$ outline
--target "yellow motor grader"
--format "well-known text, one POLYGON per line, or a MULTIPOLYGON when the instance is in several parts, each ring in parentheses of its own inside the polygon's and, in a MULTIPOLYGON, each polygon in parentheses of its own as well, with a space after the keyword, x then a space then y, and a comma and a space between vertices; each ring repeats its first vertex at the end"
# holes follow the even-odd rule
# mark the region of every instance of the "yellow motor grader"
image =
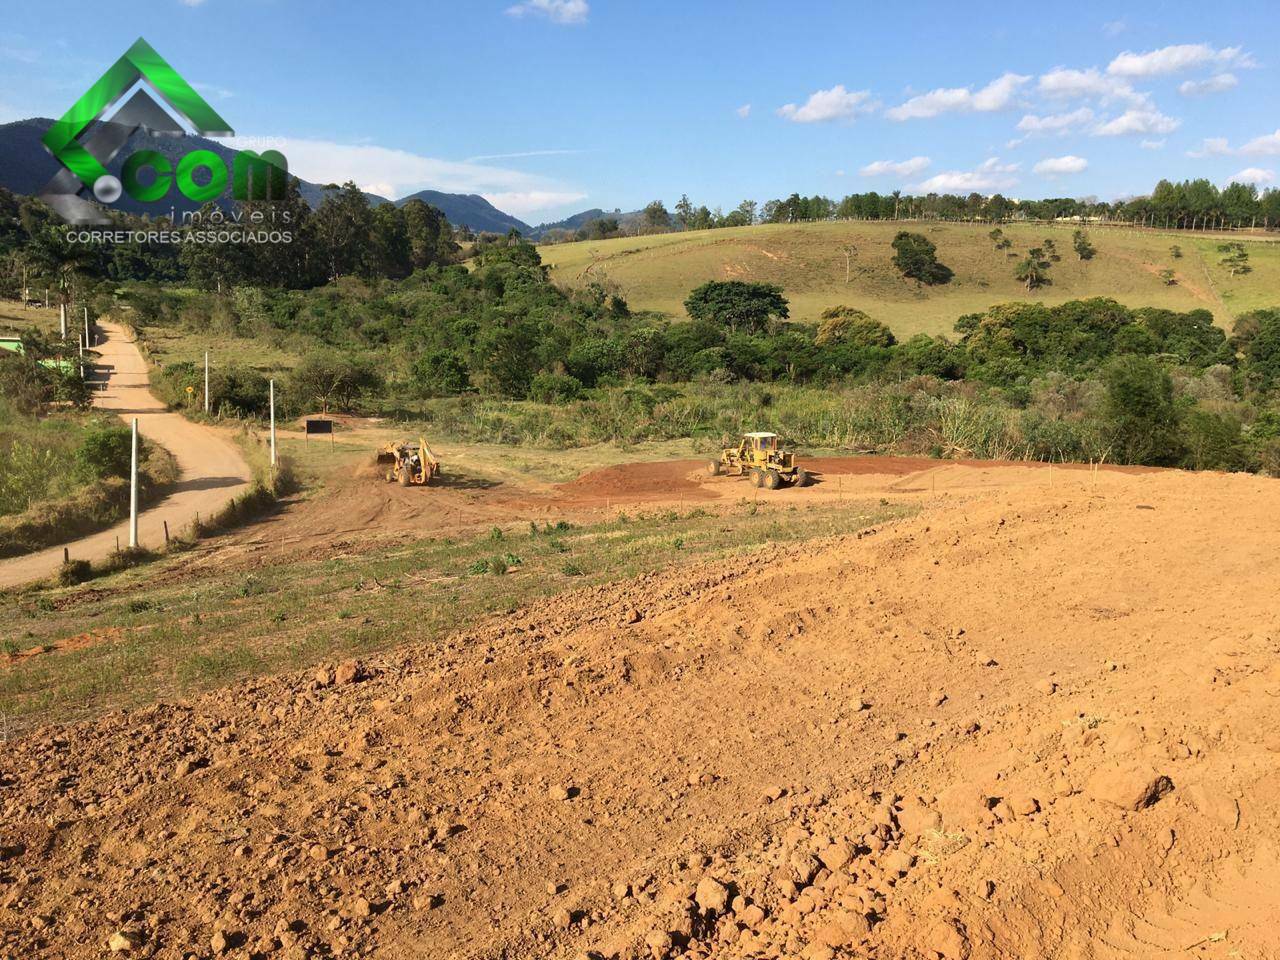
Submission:
POLYGON ((794 453, 782 448, 777 434, 765 432, 754 432, 744 434, 738 446, 723 448, 719 458, 709 461, 709 471, 712 476, 724 475, 749 476, 753 485, 772 490, 777 489, 785 482, 797 487, 807 486, 810 478, 806 470, 795 463, 794 453))
POLYGON ((426 485, 441 472, 440 462, 426 442, 421 436, 416 443, 406 440, 391 442, 379 449, 377 456, 377 463, 385 468, 384 478, 388 482, 398 482, 401 486, 426 485))

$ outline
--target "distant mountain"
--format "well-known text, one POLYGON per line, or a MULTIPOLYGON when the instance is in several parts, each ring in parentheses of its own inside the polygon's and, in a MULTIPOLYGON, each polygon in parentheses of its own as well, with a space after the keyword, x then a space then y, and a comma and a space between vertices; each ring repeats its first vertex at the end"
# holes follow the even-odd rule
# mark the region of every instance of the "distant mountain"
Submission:
POLYGON ((621 227, 633 226, 643 218, 644 211, 640 210, 623 213, 619 208, 609 212, 599 208, 592 208, 555 222, 541 224, 532 228, 531 239, 539 240, 549 233, 556 230, 576 231, 594 220, 605 218, 616 219, 621 227))
POLYGON ((577 213, 560 221, 539 224, 532 229, 530 236, 535 239, 539 239, 548 232, 555 230, 562 230, 575 231, 591 221, 610 215, 619 216, 617 211, 612 214, 608 214, 599 207, 577 213))
MULTIPOLYGON (((27 195, 37 195, 61 168, 40 140, 53 121, 46 118, 33 118, 0 125, 0 185, 15 193, 27 195)), ((144 148, 159 151, 176 166, 180 157, 195 149, 210 150, 229 163, 236 152, 221 142, 197 136, 175 137, 157 136, 139 132, 132 136, 126 146, 107 167, 112 174, 119 176, 123 160, 136 150, 144 148)), ((181 213, 198 209, 200 205, 189 200, 174 188, 167 199, 167 206, 140 203, 124 195, 113 207, 136 214, 167 212, 170 207, 181 213)), ((300 193, 310 206, 317 207, 327 193, 324 186, 299 180, 300 193)), ((374 206, 390 201, 377 195, 365 194, 374 206)))
MULTIPOLYGON (((46 118, 32 118, 0 125, 0 185, 17 194, 36 195, 61 168, 40 140, 53 121, 46 118)), ((416 198, 438 208, 455 227, 465 226, 477 232, 507 233, 513 228, 534 239, 546 230, 557 228, 575 229, 605 212, 598 210, 585 211, 557 223, 534 227, 498 209, 481 196, 424 190, 394 201, 398 207, 416 198)), ((138 131, 107 169, 118 178, 124 158, 141 148, 156 150, 172 161, 175 168, 179 157, 195 149, 207 149, 229 162, 235 151, 219 141, 196 136, 175 137, 151 135, 138 131)), ((113 207, 132 213, 157 215, 173 208, 179 214, 197 209, 200 205, 188 200, 175 189, 170 192, 166 205, 142 204, 124 195, 113 207)), ((326 186, 299 180, 300 193, 312 208, 318 207, 326 194, 326 186)), ((392 202, 384 197, 365 193, 372 206, 392 202)))
POLYGON ((477 232, 507 233, 513 228, 528 236, 533 229, 526 223, 499 210, 481 196, 444 193, 431 190, 423 190, 395 201, 396 206, 401 206, 416 198, 441 210, 450 223, 456 227, 464 225, 477 232))

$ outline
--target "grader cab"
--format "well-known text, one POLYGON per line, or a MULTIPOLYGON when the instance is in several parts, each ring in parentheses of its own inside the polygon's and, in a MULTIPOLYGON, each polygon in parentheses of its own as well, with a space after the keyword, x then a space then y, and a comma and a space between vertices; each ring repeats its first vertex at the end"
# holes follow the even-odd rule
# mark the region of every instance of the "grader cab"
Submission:
POLYGON ((765 432, 746 433, 737 447, 725 447, 718 458, 709 461, 709 472, 714 476, 722 475, 748 476, 754 486, 775 490, 785 482, 797 487, 806 486, 809 482, 809 474, 801 467, 796 464, 794 453, 782 447, 777 434, 765 432))

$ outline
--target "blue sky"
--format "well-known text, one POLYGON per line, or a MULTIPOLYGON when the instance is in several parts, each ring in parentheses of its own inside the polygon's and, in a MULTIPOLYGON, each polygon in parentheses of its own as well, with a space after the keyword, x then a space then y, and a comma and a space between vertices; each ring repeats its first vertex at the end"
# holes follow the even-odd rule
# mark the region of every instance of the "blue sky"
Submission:
POLYGON ((59 115, 140 35, 210 99, 241 135, 278 140, 295 173, 313 181, 354 180, 374 192, 396 197, 424 188, 483 194, 501 208, 533 223, 591 207, 634 209, 657 197, 671 206, 681 195, 726 210, 747 198, 761 201, 796 191, 836 196, 870 189, 1116 197, 1148 192, 1158 177, 1207 177, 1221 184, 1238 175, 1264 186, 1280 185, 1280 76, 1273 61, 1280 25, 1262 3, 1022 4, 608 0, 394 0, 367 4, 285 0, 160 0, 119 5, 65 2, 11 5, 0 20, 0 120, 59 115))

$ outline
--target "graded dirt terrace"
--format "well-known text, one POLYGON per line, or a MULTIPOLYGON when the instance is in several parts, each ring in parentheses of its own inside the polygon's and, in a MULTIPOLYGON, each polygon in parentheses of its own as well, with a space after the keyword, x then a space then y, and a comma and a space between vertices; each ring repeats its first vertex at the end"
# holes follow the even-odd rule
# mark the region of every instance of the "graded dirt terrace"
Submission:
MULTIPOLYGON (((782 507, 846 502, 859 497, 887 498, 894 502, 914 502, 922 494, 960 494, 993 486, 1043 486, 1055 476, 1092 475, 1089 465, 1050 465, 1034 462, 1007 463, 890 456, 804 456, 801 461, 811 474, 812 484, 804 489, 785 486, 776 491, 754 488, 745 477, 709 476, 707 457, 620 463, 587 470, 574 479, 558 483, 538 480, 527 472, 495 473, 492 455, 477 457, 467 447, 437 444, 445 467, 427 490, 384 482, 368 456, 361 456, 348 466, 329 469, 318 494, 290 502, 267 520, 217 541, 191 558, 194 566, 249 564, 291 556, 374 549, 407 537, 454 536, 530 521, 589 521, 637 509, 700 507, 713 510, 746 501, 782 507)), ((1139 472, 1143 469, 1105 465, 1097 473, 1139 472)))
POLYGON ((241 685, 192 700, 31 731, 0 751, 0 957, 23 957, 468 957, 962 958, 1269 957, 1278 955, 1280 766, 1279 486, 1252 476, 1060 472, 1052 487, 1026 469, 988 467, 985 483, 924 496, 917 515, 833 540, 813 541, 580 591, 483 623, 444 642, 241 685))

